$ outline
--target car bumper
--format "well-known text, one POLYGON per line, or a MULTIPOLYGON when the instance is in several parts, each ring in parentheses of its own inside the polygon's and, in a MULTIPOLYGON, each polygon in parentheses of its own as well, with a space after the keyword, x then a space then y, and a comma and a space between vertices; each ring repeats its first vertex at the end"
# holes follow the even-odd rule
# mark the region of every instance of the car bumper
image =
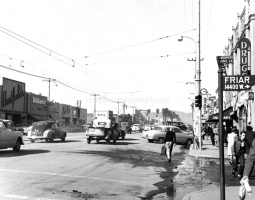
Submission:
POLYGON ((31 140, 36 140, 49 139, 47 136, 31 136, 27 138, 31 140))

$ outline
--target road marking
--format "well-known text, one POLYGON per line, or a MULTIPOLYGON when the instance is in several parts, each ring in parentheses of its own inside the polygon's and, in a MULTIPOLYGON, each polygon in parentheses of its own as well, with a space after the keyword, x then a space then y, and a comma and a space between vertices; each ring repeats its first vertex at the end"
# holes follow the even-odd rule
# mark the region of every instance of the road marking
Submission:
POLYGON ((3 199, 1 198, 8 199, 18 199, 23 200, 21 199, 26 200, 32 199, 31 200, 33 199, 34 200, 55 200, 57 199, 42 198, 38 198, 26 196, 15 195, 13 194, 8 194, 0 193, 0 198, 3 199))
POLYGON ((125 184, 132 185, 144 186, 144 187, 148 186, 148 184, 144 184, 140 182, 139 183, 135 182, 125 181, 111 179, 103 178, 94 177, 86 176, 75 175, 63 174, 54 173, 46 172, 29 171, 20 170, 16 170, 2 169, 0 167, 0 171, 4 172, 8 172, 23 173, 37 174, 44 175, 58 176, 63 177, 80 178, 84 178, 96 180, 99 180, 113 182, 125 184))

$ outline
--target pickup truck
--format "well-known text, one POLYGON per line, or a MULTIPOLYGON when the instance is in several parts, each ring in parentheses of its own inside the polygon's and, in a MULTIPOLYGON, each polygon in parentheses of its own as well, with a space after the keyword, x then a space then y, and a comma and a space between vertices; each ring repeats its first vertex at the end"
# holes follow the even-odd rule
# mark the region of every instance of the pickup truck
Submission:
POLYGON ((24 144, 23 139, 23 135, 22 131, 15 131, 14 123, 10 120, 0 119, 0 149, 14 148, 13 149, 13 151, 18 152, 20 149, 22 144, 23 146, 24 144))

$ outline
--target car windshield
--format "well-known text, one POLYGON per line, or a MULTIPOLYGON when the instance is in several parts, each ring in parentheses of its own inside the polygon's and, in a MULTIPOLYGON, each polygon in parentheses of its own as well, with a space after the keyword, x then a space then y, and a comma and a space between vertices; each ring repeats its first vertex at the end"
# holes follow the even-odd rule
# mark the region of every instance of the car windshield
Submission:
POLYGON ((161 127, 155 127, 154 130, 161 131, 163 131, 163 128, 161 127))

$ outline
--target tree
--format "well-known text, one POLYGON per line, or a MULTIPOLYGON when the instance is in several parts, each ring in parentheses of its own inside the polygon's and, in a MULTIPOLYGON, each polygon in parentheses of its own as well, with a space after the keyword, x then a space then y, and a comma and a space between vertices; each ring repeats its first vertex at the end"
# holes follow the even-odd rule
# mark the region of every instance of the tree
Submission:
POLYGON ((158 117, 159 111, 158 107, 156 110, 156 117, 158 117))

